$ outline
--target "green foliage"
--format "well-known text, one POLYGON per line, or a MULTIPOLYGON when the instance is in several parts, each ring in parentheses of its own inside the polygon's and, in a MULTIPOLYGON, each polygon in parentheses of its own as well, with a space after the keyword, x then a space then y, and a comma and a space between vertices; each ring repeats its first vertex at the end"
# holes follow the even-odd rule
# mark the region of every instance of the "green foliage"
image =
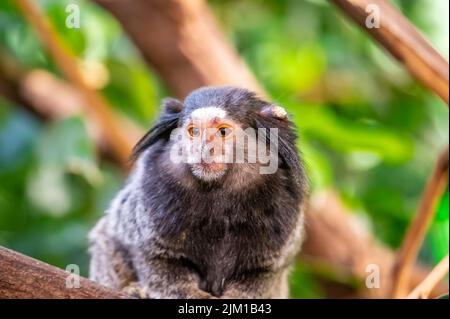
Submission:
POLYGON ((431 252, 432 260, 433 264, 436 264, 444 258, 449 252, 449 193, 447 188, 446 193, 442 197, 438 205, 435 219, 430 229, 428 237, 428 244, 430 248, 431 252))
MULTIPOLYGON (((236 1, 214 0, 209 2, 224 30, 246 62, 274 99, 292 114, 300 134, 299 147, 305 160, 314 192, 334 187, 347 205, 368 223, 379 240, 392 247, 398 247, 406 228, 417 208, 422 190, 438 153, 448 141, 448 111, 439 99, 416 84, 405 71, 327 1, 321 0, 254 0, 236 1)), ((81 117, 73 117, 52 123, 45 123, 23 109, 0 98, 0 245, 4 245, 61 267, 74 263, 81 266, 84 275, 87 271, 86 234, 107 207, 109 201, 123 182, 124 176, 113 166, 100 162, 87 128, 81 117)), ((143 127, 148 127, 158 114, 160 98, 169 94, 146 64, 114 18, 90 1, 44 0, 38 1, 64 40, 83 62, 100 67, 88 73, 100 83, 99 87, 117 111, 143 127), (65 28, 66 13, 65 7, 69 2, 79 4, 81 9, 81 29, 65 28)), ((60 73, 32 30, 11 1, 0 1, 0 50, 16 58, 21 67, 27 70, 41 68, 56 74, 60 73)), ((405 14, 448 56, 448 14, 438 8, 448 6, 447 0, 424 1, 395 1, 405 14)), ((435 264, 448 252, 449 232, 448 190, 440 202, 421 257, 423 261, 435 264)), ((291 275, 293 297, 323 297, 324 293, 317 280, 317 269, 300 264, 291 275)), ((338 283, 345 279, 327 272, 318 274, 338 283)))

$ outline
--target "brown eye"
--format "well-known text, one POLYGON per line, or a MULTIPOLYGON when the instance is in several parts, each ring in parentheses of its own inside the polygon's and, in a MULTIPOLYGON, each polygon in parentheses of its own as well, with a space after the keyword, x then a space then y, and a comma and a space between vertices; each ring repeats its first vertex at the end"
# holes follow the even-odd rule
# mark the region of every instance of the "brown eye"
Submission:
POLYGON ((191 126, 188 128, 188 132, 191 137, 195 137, 199 136, 200 132, 200 131, 197 127, 193 126, 191 126))
POLYGON ((228 127, 221 127, 218 129, 218 133, 217 133, 220 137, 224 138, 228 136, 232 131, 232 129, 228 127))

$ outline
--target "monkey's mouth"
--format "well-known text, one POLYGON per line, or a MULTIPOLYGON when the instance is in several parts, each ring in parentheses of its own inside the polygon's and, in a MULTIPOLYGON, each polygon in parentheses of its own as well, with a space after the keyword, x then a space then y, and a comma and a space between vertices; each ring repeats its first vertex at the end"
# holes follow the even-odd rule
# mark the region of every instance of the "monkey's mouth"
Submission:
POLYGON ((210 163, 200 162, 202 163, 198 163, 192 164, 191 169, 192 173, 197 177, 204 180, 213 180, 223 176, 226 170, 226 165, 223 163, 210 163))
POLYGON ((199 166, 199 168, 201 168, 206 171, 217 171, 224 170, 225 168, 225 164, 223 163, 207 163, 201 162, 203 163, 194 164, 199 166))

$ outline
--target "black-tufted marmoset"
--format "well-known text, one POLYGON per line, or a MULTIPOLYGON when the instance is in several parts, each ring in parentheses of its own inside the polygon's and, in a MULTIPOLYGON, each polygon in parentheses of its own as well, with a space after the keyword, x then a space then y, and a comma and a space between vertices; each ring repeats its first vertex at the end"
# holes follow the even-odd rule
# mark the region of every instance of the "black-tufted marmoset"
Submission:
POLYGON ((113 289, 122 290, 144 298, 288 298, 288 269, 299 250, 303 237, 303 207, 307 190, 307 181, 302 163, 297 151, 295 130, 285 110, 281 107, 263 100, 248 90, 234 87, 206 87, 194 91, 183 101, 164 99, 162 114, 154 126, 135 146, 133 154, 136 164, 125 185, 112 202, 106 214, 90 233, 91 253, 90 278, 113 289))

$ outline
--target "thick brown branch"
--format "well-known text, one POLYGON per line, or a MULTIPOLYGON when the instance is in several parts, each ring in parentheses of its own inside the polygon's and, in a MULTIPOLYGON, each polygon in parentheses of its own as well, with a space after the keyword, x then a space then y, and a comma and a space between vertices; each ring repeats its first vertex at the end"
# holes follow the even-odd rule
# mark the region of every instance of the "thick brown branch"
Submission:
POLYGON ((406 296, 408 289, 411 272, 419 250, 424 239, 428 228, 433 218, 437 201, 445 189, 448 183, 449 165, 449 151, 448 147, 439 157, 432 175, 429 180, 422 197, 420 205, 415 218, 410 226, 403 243, 398 253, 397 260, 393 270, 394 272, 393 296, 399 298, 406 296))
MULTIPOLYGON (((387 0, 330 0, 335 4, 347 15, 350 17, 375 39, 401 63, 403 64, 414 77, 426 87, 430 89, 442 98, 448 105, 449 101, 449 64, 424 38, 404 16, 393 6, 387 0), (371 8, 377 8, 379 15, 379 27, 368 27, 366 21, 371 13, 371 8)), ((375 17, 377 12, 373 11, 375 17)))
POLYGON ((101 5, 111 12, 120 22, 126 31, 141 51, 143 56, 147 61, 158 73, 173 92, 179 97, 184 97, 193 90, 199 87, 207 85, 233 85, 245 87, 264 95, 264 92, 251 73, 220 31, 213 15, 202 0, 185 1, 181 0, 95 0, 101 5))
POLYGON ((60 269, 36 260, 5 248, 0 247, 0 299, 5 298, 74 298, 78 299, 87 298, 102 298, 111 299, 124 298, 127 296, 99 285, 85 278, 79 278, 79 286, 67 276, 74 275, 60 269))

